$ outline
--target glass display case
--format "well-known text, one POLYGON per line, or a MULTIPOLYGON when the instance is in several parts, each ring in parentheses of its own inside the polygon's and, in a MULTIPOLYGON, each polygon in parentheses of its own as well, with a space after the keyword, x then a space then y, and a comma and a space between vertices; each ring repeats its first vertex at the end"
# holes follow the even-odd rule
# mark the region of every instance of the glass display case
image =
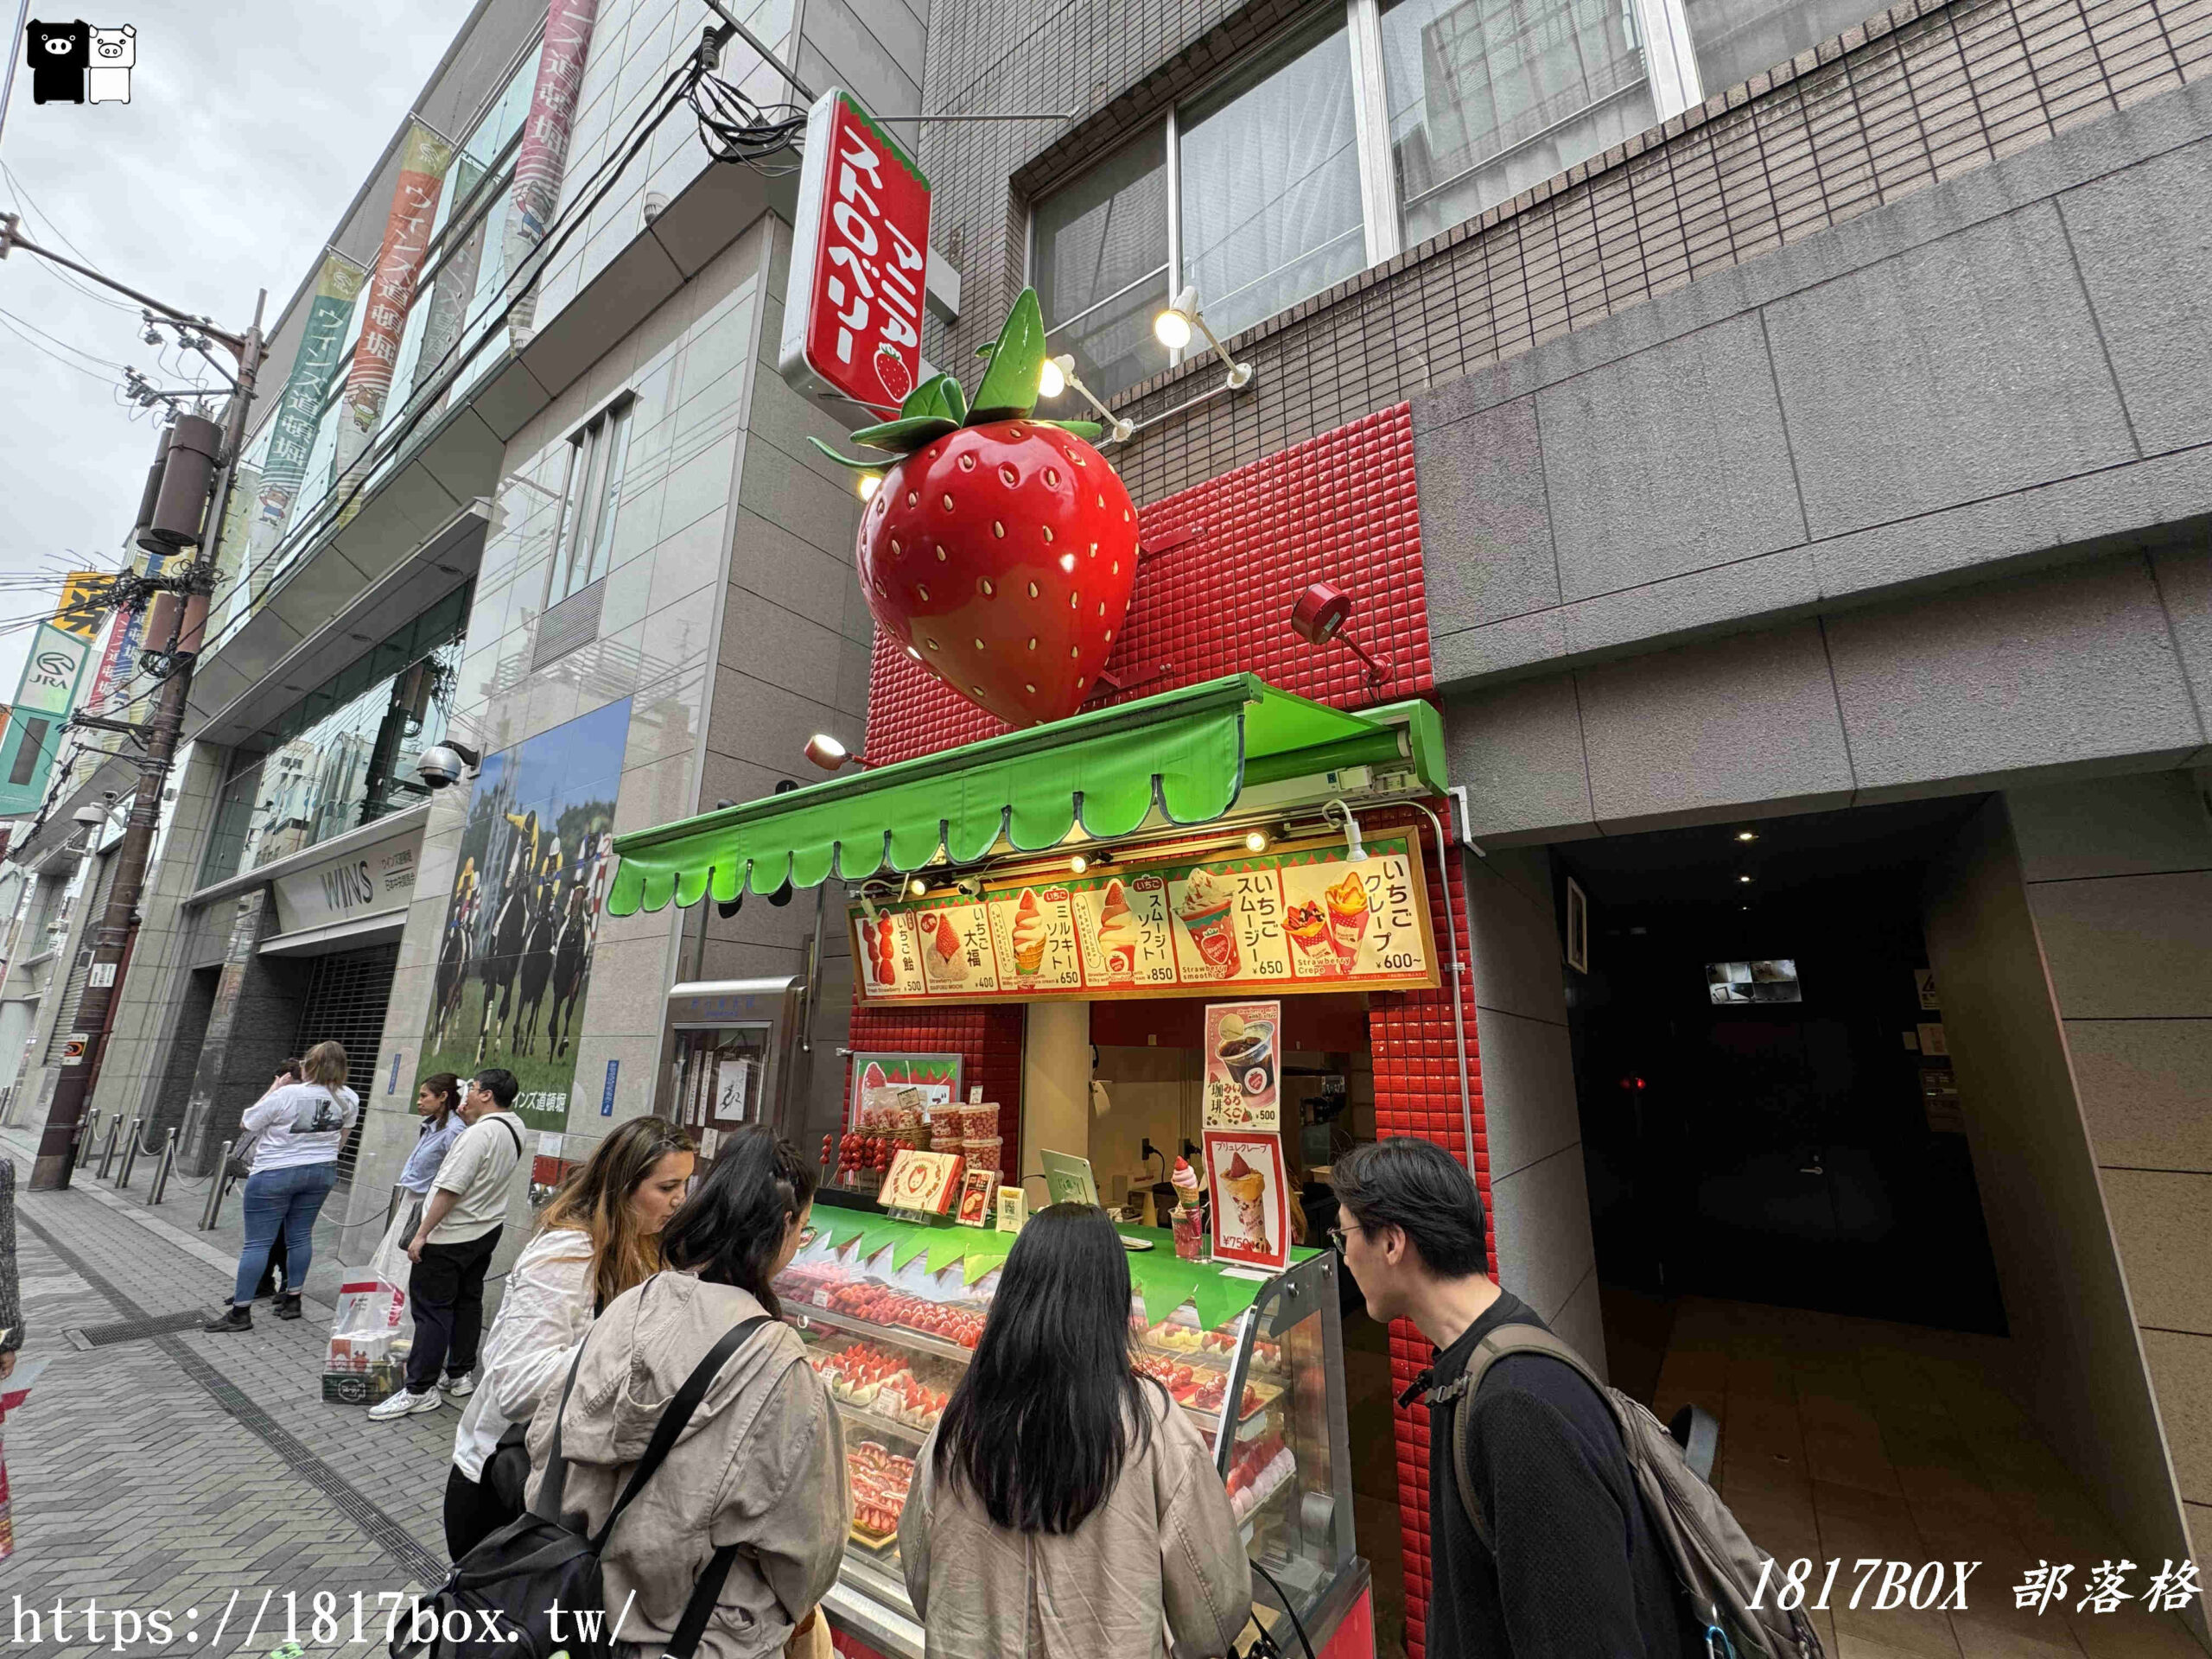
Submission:
MULTIPOLYGON (((1368 1570, 1355 1547, 1336 1274, 1342 1269, 1331 1252, 1296 1251, 1283 1274, 1178 1261, 1166 1230, 1124 1226, 1125 1236, 1154 1247, 1131 1253, 1133 1344, 1139 1368, 1162 1382, 1212 1448, 1255 1567, 1255 1617, 1287 1653, 1302 1654, 1293 1618, 1316 1656, 1369 1659, 1368 1570)), ((918 1452, 958 1382, 977 1342, 1012 1237, 995 1231, 899 1221, 870 1211, 841 1209, 828 1192, 817 1201, 812 1234, 776 1287, 842 1413, 855 1510, 844 1569, 826 1607, 845 1647, 861 1643, 890 1659, 921 1659, 923 1637, 905 1590, 895 1535, 918 1452)))

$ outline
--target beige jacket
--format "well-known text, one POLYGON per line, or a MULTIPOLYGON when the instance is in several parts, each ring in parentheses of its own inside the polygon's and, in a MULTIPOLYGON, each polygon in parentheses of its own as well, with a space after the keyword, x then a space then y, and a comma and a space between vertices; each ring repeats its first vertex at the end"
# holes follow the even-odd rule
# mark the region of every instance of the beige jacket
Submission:
MULTIPOLYGON (((699 1659, 751 1659, 780 1653, 795 1626, 836 1582, 849 1524, 849 1493, 840 1423, 825 1384, 806 1363, 798 1334, 779 1324, 750 1337, 725 1363, 668 1457, 615 1526, 603 1556, 606 1605, 612 1616, 636 1595, 620 1637, 656 1655, 672 1632, 700 1573, 718 1546, 741 1544, 698 1649, 699 1659)), ((648 1443, 661 1411, 700 1360, 729 1328, 764 1311, 748 1293, 665 1271, 617 1298, 592 1326, 561 1429, 569 1469, 562 1507, 599 1526, 648 1443)), ((535 1414, 529 1435, 533 1504, 543 1475, 562 1389, 553 1386, 535 1414)))
POLYGON ((899 1547, 910 1598, 925 1628, 927 1652, 938 1659, 1208 1659, 1224 1654, 1247 1622, 1252 1602, 1250 1570, 1226 1491, 1197 1428, 1158 1389, 1147 1386, 1156 1422, 1147 1450, 1130 1455, 1111 1497, 1072 1535, 1020 1534, 1000 1529, 965 1487, 933 1479, 934 1431, 923 1448, 899 1531, 899 1547))

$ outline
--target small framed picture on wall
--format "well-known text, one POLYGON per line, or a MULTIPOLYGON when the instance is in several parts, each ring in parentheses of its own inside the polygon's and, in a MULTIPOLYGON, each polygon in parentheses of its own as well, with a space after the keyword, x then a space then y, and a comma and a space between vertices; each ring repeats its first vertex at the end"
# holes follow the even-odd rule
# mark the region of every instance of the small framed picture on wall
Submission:
POLYGON ((1569 875, 1567 880, 1566 931, 1566 956, 1568 965, 1577 972, 1588 973, 1588 920, 1586 896, 1575 879, 1569 875))

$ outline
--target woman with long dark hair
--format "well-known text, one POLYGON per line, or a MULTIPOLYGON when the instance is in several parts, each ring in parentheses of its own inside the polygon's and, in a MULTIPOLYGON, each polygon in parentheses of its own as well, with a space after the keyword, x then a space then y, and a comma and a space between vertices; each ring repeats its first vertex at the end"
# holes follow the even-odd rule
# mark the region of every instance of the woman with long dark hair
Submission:
POLYGON ((534 1501, 557 1419, 566 1471, 561 1506, 594 1529, 603 1522, 668 1402, 725 1333, 763 1314, 769 1318, 723 1361, 675 1451, 626 1509, 601 1558, 606 1606, 631 1608, 622 1632, 632 1652, 661 1652, 718 1547, 737 1547, 697 1651, 702 1659, 757 1659, 779 1654, 798 1630, 818 1631, 814 1609, 836 1580, 851 1514, 842 1430, 825 1382, 810 1367, 799 1336, 785 1324, 771 1281, 794 1257, 810 1225, 815 1175, 790 1144, 759 1124, 727 1135, 709 1170, 661 1236, 664 1270, 613 1300, 588 1332, 564 1410, 555 1385, 529 1431, 534 1501))
POLYGON ((547 1394, 556 1390, 600 1310, 661 1268, 661 1236, 680 1205, 694 1171, 696 1148, 683 1128, 649 1116, 632 1120, 602 1140, 584 1166, 570 1173, 539 1215, 535 1236, 510 1269, 497 1319, 482 1348, 482 1375, 457 1428, 443 1509, 444 1528, 450 1557, 457 1560, 481 1539, 521 1514, 530 1465, 523 1433, 547 1394))
POLYGON ((1159 1384, 1135 1371, 1130 1348, 1131 1281, 1126 1255, 1112 1223, 1097 1206, 1060 1203, 1030 1217, 1008 1255, 973 1361, 920 1453, 898 1537, 906 1582, 932 1656, 951 1656, 1082 1655, 1084 1659, 1160 1659, 1166 1628, 1177 1659, 1206 1659, 1226 1653, 1251 1612, 1250 1573, 1227 1493, 1198 1432, 1159 1384))

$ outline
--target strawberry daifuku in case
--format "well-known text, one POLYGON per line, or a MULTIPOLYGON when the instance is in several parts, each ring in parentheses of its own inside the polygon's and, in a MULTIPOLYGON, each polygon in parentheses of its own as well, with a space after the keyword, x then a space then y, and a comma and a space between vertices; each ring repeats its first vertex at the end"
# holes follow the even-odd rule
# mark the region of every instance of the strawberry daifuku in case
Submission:
POLYGON ((877 624, 932 673, 1010 726, 1024 728, 1074 715, 1096 683, 1128 610, 1137 564, 1137 516, 1122 481, 1089 441, 1102 430, 1095 423, 1039 421, 1033 416, 1045 347, 1035 292, 1022 290, 970 408, 954 378, 939 374, 902 402, 899 418, 854 433, 855 441, 904 458, 858 462, 817 443, 833 460, 881 477, 861 522, 856 556, 864 593, 877 624))

